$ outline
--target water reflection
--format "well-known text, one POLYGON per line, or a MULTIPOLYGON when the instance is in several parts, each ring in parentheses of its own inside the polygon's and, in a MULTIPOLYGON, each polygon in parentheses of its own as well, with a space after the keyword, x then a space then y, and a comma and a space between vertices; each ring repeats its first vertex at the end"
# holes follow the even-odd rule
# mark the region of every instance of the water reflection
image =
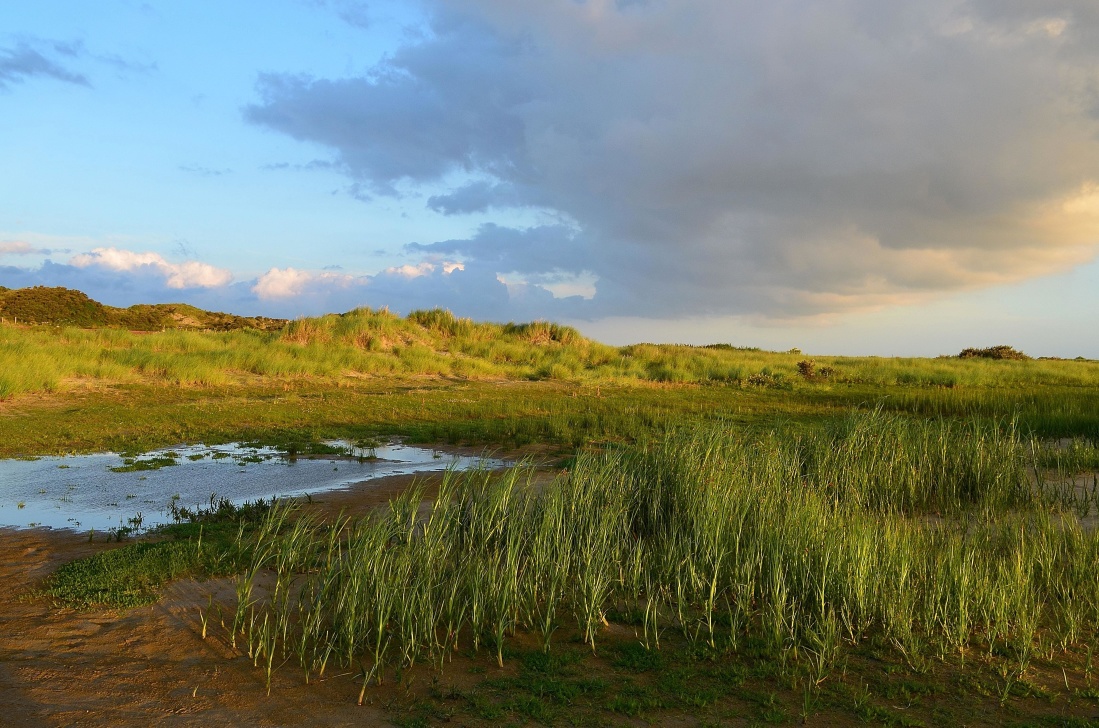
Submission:
POLYGON ((230 499, 235 504, 261 499, 317 493, 384 476, 446 470, 449 466, 461 470, 483 466, 493 468, 505 465, 504 461, 458 456, 434 450, 393 443, 372 448, 356 448, 344 441, 327 443, 362 457, 298 456, 294 459, 275 449, 232 444, 209 447, 203 445, 157 450, 132 459, 113 453, 20 460, 0 460, 0 526, 62 528, 103 531, 123 527, 149 527, 171 521, 167 506, 173 501, 188 508, 208 506, 212 494, 230 499))

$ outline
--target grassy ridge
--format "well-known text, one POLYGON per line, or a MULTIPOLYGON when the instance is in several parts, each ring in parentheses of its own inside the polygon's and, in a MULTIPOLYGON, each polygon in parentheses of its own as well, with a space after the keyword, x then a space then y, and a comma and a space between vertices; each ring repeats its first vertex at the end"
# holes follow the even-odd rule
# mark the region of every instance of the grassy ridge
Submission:
POLYGON ((572 329, 549 323, 508 324, 476 323, 441 310, 419 311, 402 318, 384 310, 359 309, 348 313, 294 321, 279 330, 133 332, 125 329, 0 325, 0 456, 111 449, 129 450, 187 442, 250 439, 282 440, 396 434, 423 441, 521 445, 536 442, 575 447, 600 439, 637 440, 681 422, 725 418, 766 428, 782 418, 804 421, 825 418, 852 405, 879 404, 887 410, 928 417, 1016 418, 1022 430, 1046 437, 1099 437, 1099 362, 1024 359, 819 357, 718 346, 699 347, 643 344, 613 348, 585 338, 572 329))
POLYGON ((262 317, 244 317, 218 312, 210 312, 185 304, 140 304, 125 308, 107 306, 91 299, 80 291, 59 287, 36 287, 17 289, 0 288, 0 318, 15 323, 96 328, 110 327, 141 331, 158 331, 166 329, 228 330, 244 328, 280 329, 287 321, 262 317))
POLYGON ((347 313, 294 321, 279 331, 239 330, 225 332, 169 331, 141 334, 123 330, 0 326, 0 398, 31 392, 62 390, 75 378, 115 382, 161 382, 185 386, 226 386, 261 378, 273 379, 318 378, 332 381, 361 376, 436 376, 469 379, 531 379, 567 381, 694 383, 728 383, 769 388, 858 384, 885 387, 1095 387, 1099 382, 1099 363, 1087 361, 822 357, 811 360, 798 353, 777 353, 732 348, 640 344, 616 348, 586 339, 570 328, 544 322, 507 325, 471 322, 440 310, 412 312, 406 319, 382 310, 358 309, 347 313))

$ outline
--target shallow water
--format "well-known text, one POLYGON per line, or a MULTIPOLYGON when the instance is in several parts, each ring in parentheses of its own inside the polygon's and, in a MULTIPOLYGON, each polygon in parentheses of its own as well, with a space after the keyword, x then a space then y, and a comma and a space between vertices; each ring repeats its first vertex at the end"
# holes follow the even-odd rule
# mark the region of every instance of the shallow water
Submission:
POLYGON ((229 444, 210 447, 199 445, 153 451, 139 456, 138 461, 169 457, 177 464, 156 469, 117 473, 110 469, 125 466, 122 455, 111 453, 23 460, 0 460, 0 527, 45 527, 103 531, 126 527, 143 528, 171 522, 169 503, 178 495, 178 506, 192 508, 209 506, 212 494, 238 504, 259 499, 314 494, 385 476, 438 471, 452 467, 459 470, 506 465, 503 461, 466 457, 396 443, 376 448, 377 459, 340 458, 300 456, 293 461, 277 450, 229 444))

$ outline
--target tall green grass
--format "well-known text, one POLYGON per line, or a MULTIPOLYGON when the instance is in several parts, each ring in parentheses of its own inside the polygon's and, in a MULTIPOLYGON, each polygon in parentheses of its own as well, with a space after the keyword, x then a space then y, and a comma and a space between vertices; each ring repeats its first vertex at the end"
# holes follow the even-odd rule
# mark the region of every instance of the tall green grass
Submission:
POLYGON ((822 681, 847 649, 870 639, 886 643, 917 667, 949 653, 997 655, 1012 675, 1024 674, 1036 649, 1048 655, 1094 639, 1099 629, 1099 533, 1080 524, 1099 509, 1097 495, 1055 478, 1032 477, 1036 451, 1007 421, 964 425, 946 420, 915 421, 877 410, 857 412, 820 429, 749 434, 721 425, 676 431, 651 446, 580 455, 571 471, 545 487, 535 487, 522 467, 503 473, 448 474, 433 502, 421 507, 423 492, 414 489, 370 517, 328 524, 294 518, 290 508, 275 508, 247 545, 253 556, 241 580, 232 636, 270 676, 272 667, 292 658, 310 677, 335 665, 360 671, 364 685, 424 659, 442 668, 454 649, 489 649, 502 664, 505 644, 520 632, 534 635, 548 652, 560 632, 574 634, 598 651, 609 619, 631 622, 647 649, 657 650, 670 632, 701 650, 736 651, 749 641, 805 665, 822 681), (268 572, 275 586, 262 594, 253 587, 268 572))

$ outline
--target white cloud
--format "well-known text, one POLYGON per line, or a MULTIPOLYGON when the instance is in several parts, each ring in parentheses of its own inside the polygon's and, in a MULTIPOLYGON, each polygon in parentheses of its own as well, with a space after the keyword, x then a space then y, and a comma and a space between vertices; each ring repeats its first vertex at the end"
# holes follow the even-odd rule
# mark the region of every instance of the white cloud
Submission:
POLYGON ((589 301, 593 299, 597 292, 598 277, 590 271, 583 271, 579 273, 556 271, 546 274, 525 275, 521 272, 513 271, 508 273, 498 273, 496 277, 498 281, 508 287, 509 292, 518 292, 525 286, 535 286, 548 292, 556 299, 576 297, 589 301))
POLYGON ((227 285, 233 280, 232 272, 198 261, 186 261, 182 263, 170 263, 157 253, 149 252, 141 253, 113 247, 98 247, 87 253, 75 255, 70 259, 69 264, 78 268, 98 267, 121 272, 139 272, 144 269, 155 271, 164 277, 167 287, 173 289, 204 288, 215 288, 227 285))
POLYGON ((10 241, 8 242, 0 242, 0 255, 22 255, 49 254, 49 250, 36 248, 25 242, 19 241, 10 241))
POLYGON ((465 264, 454 261, 436 261, 429 260, 414 264, 407 264, 400 266, 385 268, 384 274, 399 276, 411 279, 429 275, 441 269, 444 275, 449 275, 458 270, 464 270, 465 264))
POLYGON ((345 287, 357 280, 352 276, 330 272, 312 272, 289 267, 284 269, 272 268, 261 276, 251 290, 262 300, 285 299, 301 295, 314 288, 321 287, 327 288, 338 287, 345 287))

